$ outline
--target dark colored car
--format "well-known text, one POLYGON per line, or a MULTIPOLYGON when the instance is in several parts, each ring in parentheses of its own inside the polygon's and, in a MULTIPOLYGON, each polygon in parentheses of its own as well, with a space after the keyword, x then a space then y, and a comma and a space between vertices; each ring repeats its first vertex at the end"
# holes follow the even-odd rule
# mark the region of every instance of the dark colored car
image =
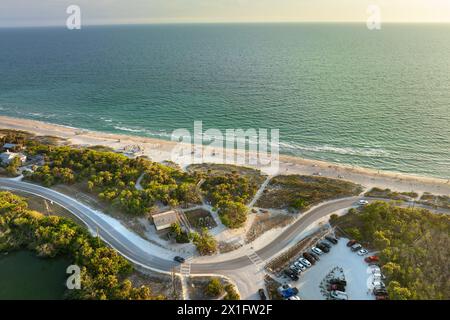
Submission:
POLYGON ((347 247, 350 247, 357 243, 357 241, 355 240, 349 240, 351 241, 347 242, 347 247))
POLYGON ((267 298, 265 294, 264 289, 263 290, 262 288, 258 290, 259 295, 262 301, 263 300, 267 300, 267 298))
POLYGON ((303 257, 309 261, 312 265, 314 265, 316 261, 312 255, 306 252, 304 252, 303 255, 303 257))
POLYGON ((331 245, 328 243, 324 241, 321 241, 320 244, 330 249, 331 249, 331 245))
POLYGON ((338 242, 339 241, 335 238, 331 236, 326 236, 325 239, 334 244, 337 244, 338 242))
POLYGON ((295 281, 299 280, 299 278, 293 271, 286 269, 285 271, 284 269, 284 274, 290 278, 291 280, 295 281))
POLYGON ((318 248, 324 252, 327 253, 331 250, 329 248, 325 246, 320 243, 319 243, 315 246, 318 248))
POLYGON ((318 255, 311 251, 309 251, 308 254, 312 256, 316 261, 319 261, 320 259, 318 255))
POLYGON ((328 282, 332 285, 335 285, 333 284, 338 285, 345 286, 347 285, 346 280, 340 279, 332 279, 328 282))
POLYGON ((184 258, 179 256, 175 256, 174 259, 174 261, 181 263, 184 263, 185 261, 185 259, 184 258))

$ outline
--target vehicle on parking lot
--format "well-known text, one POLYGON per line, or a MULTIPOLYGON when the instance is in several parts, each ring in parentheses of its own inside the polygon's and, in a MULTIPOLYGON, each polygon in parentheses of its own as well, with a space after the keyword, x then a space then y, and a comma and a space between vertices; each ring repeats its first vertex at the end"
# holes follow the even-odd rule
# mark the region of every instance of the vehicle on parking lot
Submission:
POLYGON ((298 261, 306 267, 309 268, 313 265, 308 261, 308 260, 304 258, 300 258, 298 261))
POLYGON ((348 295, 344 292, 336 290, 330 292, 330 297, 335 300, 348 300, 348 295))
POLYGON ((321 241, 320 244, 330 249, 331 249, 332 245, 331 247, 331 243, 330 245, 329 243, 325 241, 321 241))
POLYGON ((346 286, 347 284, 346 280, 337 278, 333 278, 335 279, 332 279, 328 282, 331 284, 336 284, 346 286))
POLYGON ((266 297, 264 289, 260 288, 258 291, 259 295, 262 301, 263 300, 267 300, 267 297, 266 297))
POLYGON ((360 249, 357 253, 359 256, 363 256, 367 254, 368 254, 368 250, 364 249, 360 249))
POLYGON ((356 243, 358 242, 355 240, 351 240, 347 242, 347 247, 351 247, 352 246, 356 243))
POLYGON ((302 271, 305 271, 306 269, 306 267, 301 263, 297 261, 293 263, 295 264, 294 265, 302 271))
POLYGON ((312 252, 320 256, 321 255, 323 254, 323 251, 316 247, 312 247, 311 250, 312 252))
POLYGON ((317 243, 316 246, 318 248, 322 251, 326 253, 327 253, 331 250, 329 248, 325 246, 320 243, 317 243))
POLYGON ((365 206, 369 204, 370 203, 366 200, 359 200, 358 203, 359 206, 365 206))
POLYGON ((338 242, 339 241, 335 238, 331 236, 326 236, 325 239, 334 244, 337 244, 338 242))
POLYGON ((370 257, 366 257, 365 260, 364 258, 365 262, 369 263, 374 262, 379 262, 379 257, 377 256, 368 256, 370 257))
POLYGON ((351 248, 351 251, 355 252, 361 250, 362 248, 362 246, 358 243, 354 244, 351 248))
POLYGON ((298 275, 300 272, 301 274, 301 269, 297 268, 295 265, 291 265, 289 268, 290 270, 294 272, 294 273, 298 275))
POLYGON ((335 290, 345 292, 345 286, 341 284, 331 284, 329 287, 329 291, 337 291, 335 290))
POLYGON ((285 275, 289 277, 290 279, 294 281, 298 281, 299 279, 298 275, 293 272, 292 270, 287 269, 283 271, 285 275))
POLYGON ((299 296, 295 295, 290 297, 289 296, 288 300, 301 300, 299 296))
POLYGON ((307 253, 309 254, 317 261, 319 261, 320 260, 319 255, 318 255, 311 250, 307 253))
POLYGON ((312 265, 314 265, 316 261, 314 257, 309 253, 308 252, 304 252, 303 255, 303 257, 309 261, 312 265))
POLYGON ((174 261, 181 263, 184 263, 185 261, 185 259, 184 258, 179 256, 175 256, 174 259, 174 261))

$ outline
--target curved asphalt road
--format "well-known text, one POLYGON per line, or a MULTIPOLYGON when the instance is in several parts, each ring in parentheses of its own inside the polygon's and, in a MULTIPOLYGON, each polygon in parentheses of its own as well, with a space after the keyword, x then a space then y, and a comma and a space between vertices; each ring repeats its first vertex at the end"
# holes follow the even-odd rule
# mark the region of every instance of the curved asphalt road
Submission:
MULTIPOLYGON (((127 259, 141 266, 163 272, 169 272, 175 267, 179 267, 178 263, 157 256, 142 249, 117 230, 109 223, 98 216, 97 212, 74 199, 66 195, 45 187, 16 180, 0 178, 0 188, 20 191, 36 195, 59 204, 80 219, 92 230, 98 230, 99 236, 127 259)), ((335 211, 351 207, 360 197, 351 197, 328 202, 315 208, 304 215, 288 228, 273 241, 256 252, 264 260, 268 259, 274 256, 291 244, 293 239, 310 225, 319 219, 324 217, 335 211)), ((253 264, 245 254, 244 256, 221 262, 207 263, 195 263, 191 264, 191 274, 219 273, 220 271, 235 270, 253 264)))

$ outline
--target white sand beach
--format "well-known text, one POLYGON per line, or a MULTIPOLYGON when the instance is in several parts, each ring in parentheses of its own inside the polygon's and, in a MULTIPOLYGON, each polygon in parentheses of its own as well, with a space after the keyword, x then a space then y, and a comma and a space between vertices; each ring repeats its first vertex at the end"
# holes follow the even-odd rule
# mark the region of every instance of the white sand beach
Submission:
MULTIPOLYGON (((310 175, 319 173, 323 177, 338 178, 358 183, 367 188, 377 187, 390 189, 395 191, 404 192, 414 191, 420 194, 424 192, 446 195, 450 195, 450 180, 405 174, 350 166, 284 155, 280 155, 280 160, 278 174, 301 174, 310 175)), ((145 137, 106 133, 75 128, 31 120, 0 116, 0 128, 26 131, 41 136, 53 136, 66 139, 68 143, 75 145, 89 146, 100 145, 119 150, 132 146, 139 146, 140 150, 135 154, 148 156, 154 161, 161 162, 172 159, 173 150, 177 147, 177 142, 145 137)), ((222 162, 223 157, 221 151, 208 146, 204 148, 202 162, 222 162)), ((237 155, 245 156, 244 151, 236 151, 237 155)), ((257 155, 249 155, 250 158, 257 155)))

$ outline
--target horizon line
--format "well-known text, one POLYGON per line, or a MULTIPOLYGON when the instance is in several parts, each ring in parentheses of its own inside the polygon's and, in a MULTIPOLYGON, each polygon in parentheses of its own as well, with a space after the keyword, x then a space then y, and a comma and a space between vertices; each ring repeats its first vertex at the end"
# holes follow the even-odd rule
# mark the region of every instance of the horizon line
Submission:
MULTIPOLYGON (((93 23, 83 24, 82 27, 120 26, 135 26, 168 25, 221 25, 228 24, 226 25, 239 24, 366 24, 366 21, 313 21, 306 21, 301 21, 183 21, 139 22, 93 23)), ((0 25, 0 29, 10 29, 33 28, 49 28, 66 27, 65 23, 61 24, 36 25, 0 25)), ((400 24, 404 25, 411 24, 409 25, 420 24, 430 24, 434 25, 439 24, 450 24, 450 21, 387 21, 381 23, 387 25, 400 24)))

